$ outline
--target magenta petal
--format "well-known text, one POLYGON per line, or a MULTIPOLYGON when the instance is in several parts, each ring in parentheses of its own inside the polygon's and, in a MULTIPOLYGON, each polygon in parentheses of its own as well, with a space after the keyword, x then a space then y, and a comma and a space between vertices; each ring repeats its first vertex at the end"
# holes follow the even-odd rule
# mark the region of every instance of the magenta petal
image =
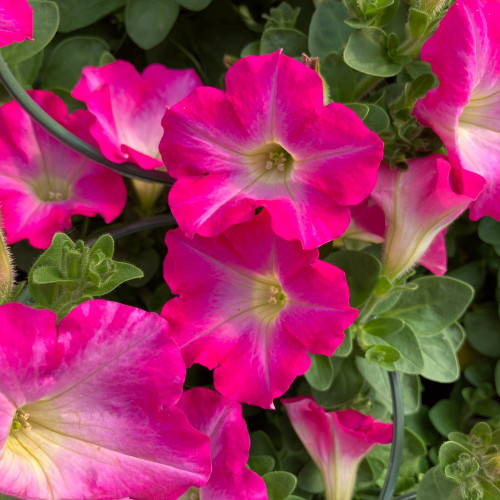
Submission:
POLYGON ((61 320, 56 331, 54 313, 37 311, 18 304, 0 306, 0 406, 9 416, 0 431, 0 492, 22 498, 50 499, 121 498, 128 496, 139 499, 175 499, 191 486, 203 486, 210 472, 208 439, 193 428, 179 409, 174 407, 182 391, 185 369, 179 350, 169 337, 167 323, 157 315, 119 304, 103 301, 90 301, 79 306, 61 320), (9 427, 17 411, 24 415, 29 425, 14 432, 9 427))
MULTIPOLYGON (((32 121, 16 101, 3 105, 0 109, 0 123, 2 130, 0 141, 0 199, 5 230, 8 242, 13 243, 25 238, 36 248, 47 248, 50 244, 54 233, 71 227, 71 216, 78 214, 91 217, 100 214, 108 224, 122 212, 126 199, 126 189, 121 176, 98 164, 86 159, 61 143, 32 121)), ((65 103, 53 93, 42 91, 30 91, 32 97, 56 120, 84 137, 88 118, 79 112, 69 117, 65 103)))
POLYGON ((427 41, 422 50, 422 60, 429 62, 440 83, 438 88, 432 90, 415 105, 415 114, 422 123, 433 128, 445 143, 452 165, 461 178, 457 186, 461 193, 466 193, 469 183, 478 181, 470 173, 480 174, 486 181, 484 190, 471 205, 471 218, 476 219, 488 215, 500 220, 500 121, 500 27, 497 20, 500 16, 500 4, 494 1, 482 0, 458 0, 448 11, 435 34, 427 41))
POLYGON ((265 210, 247 222, 233 226, 217 237, 207 238, 196 236, 189 240, 180 230, 168 231, 166 239, 168 251, 164 266, 164 276, 173 293, 181 296, 166 303, 162 314, 168 319, 171 326, 170 333, 179 345, 187 364, 199 363, 215 370, 214 377, 215 388, 227 398, 271 408, 273 399, 286 391, 296 376, 303 374, 309 368, 310 360, 306 351, 331 355, 344 337, 343 332, 354 320, 358 312, 348 306, 348 290, 343 272, 319 260, 317 250, 304 251, 298 241, 286 241, 274 235, 269 214, 265 210))
POLYGON ((27 39, 32 40, 33 32, 33 11, 27 0, 2 0, 0 3, 0 47, 8 45, 14 42, 21 42, 27 39))
POLYGON ((374 187, 378 168, 383 152, 383 144, 375 133, 369 131, 358 117, 346 107, 338 104, 323 105, 323 84, 317 72, 278 52, 272 54, 243 58, 228 70, 226 81, 227 92, 205 87, 200 88, 168 110, 163 119, 164 135, 160 144, 160 149, 169 173, 178 180, 170 197, 170 205, 185 235, 216 236, 232 225, 246 220, 256 207, 265 207, 272 216, 275 233, 286 240, 299 239, 306 249, 313 249, 341 235, 349 224, 349 206, 360 203, 374 187))
POLYGON ((167 106, 171 106, 194 90, 201 82, 193 70, 172 70, 158 64, 148 66, 141 76, 132 64, 123 60, 119 60, 100 68, 88 67, 83 70, 81 79, 71 93, 74 97, 85 102, 89 110, 97 119, 90 129, 104 155, 111 160, 120 163, 131 161, 146 169, 154 169, 163 165, 159 153, 158 147, 162 133, 161 120, 167 106))
POLYGON ((250 441, 245 420, 243 419, 241 405, 225 398, 213 391, 203 388, 193 388, 183 393, 178 406, 187 416, 190 422, 196 429, 210 437, 211 441, 210 445, 212 461, 212 471, 209 481, 200 490, 200 500, 233 500, 237 498, 243 500, 264 500, 268 498, 265 484, 261 477, 246 467, 249 455, 250 441))

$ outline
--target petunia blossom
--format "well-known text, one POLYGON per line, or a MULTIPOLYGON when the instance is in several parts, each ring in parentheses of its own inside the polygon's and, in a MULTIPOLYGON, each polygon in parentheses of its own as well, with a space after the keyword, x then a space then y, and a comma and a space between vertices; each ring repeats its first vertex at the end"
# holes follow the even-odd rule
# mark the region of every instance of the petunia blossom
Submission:
POLYGON ((10 303, 0 306, 0 492, 6 495, 30 499, 70 500, 123 498, 175 500, 191 486, 201 487, 207 480, 210 472, 209 439, 193 428, 182 411, 174 406, 181 394, 185 375, 185 366, 178 348, 168 335, 168 325, 160 316, 121 304, 98 300, 84 303, 73 310, 56 325, 56 315, 50 311, 33 309, 18 303, 10 303))
POLYGON ((431 126, 444 142, 452 165, 459 175, 455 188, 464 194, 473 178, 468 173, 480 174, 486 181, 484 190, 470 206, 470 217, 475 220, 487 215, 500 220, 500 25, 500 3, 493 0, 459 0, 454 3, 440 23, 438 30, 426 43, 422 50, 422 59, 430 63, 433 71, 439 79, 439 87, 430 91, 416 104, 414 113, 424 125, 431 126))
MULTIPOLYGON (((267 500, 268 496, 265 483, 260 476, 246 467, 249 454, 250 440, 246 423, 242 415, 241 405, 224 397, 209 389, 198 387, 184 392, 177 406, 184 412, 193 426, 211 439, 210 445, 212 462, 212 471, 209 481, 197 491, 200 500, 267 500)), ((185 500, 190 500, 188 492, 185 500)))
MULTIPOLYGON (((120 214, 126 202, 126 188, 121 176, 87 159, 61 143, 33 121, 17 102, 13 101, 0 107, 0 127, 2 131, 0 138, 0 201, 4 227, 9 245, 25 238, 36 248, 48 248, 55 233, 71 227, 71 217, 77 214, 92 217, 99 213, 108 224, 120 214)), ((45 91, 30 91, 34 100, 57 121, 78 135, 86 136, 86 123, 79 112, 69 115, 65 104, 57 95, 45 91)))
POLYGON ((164 265, 164 276, 173 293, 181 296, 167 302, 162 312, 171 325, 170 333, 179 345, 187 365, 198 363, 214 370, 215 389, 227 398, 267 408, 273 407, 273 399, 283 394, 296 377, 306 372, 310 364, 309 352, 331 356, 343 339, 345 329, 356 319, 357 311, 348 305, 349 293, 344 273, 339 269, 318 259, 318 250, 303 250, 299 241, 287 241, 273 234, 269 213, 263 211, 250 221, 233 226, 217 237, 207 238, 196 235, 192 240, 185 236, 180 229, 169 231, 166 237, 168 252, 164 265))
POLYGON ((6 46, 14 42, 21 42, 27 39, 32 41, 33 33, 33 10, 27 0, 0 0, 0 47, 6 46))
POLYGON ((321 407, 317 405, 311 397, 298 397, 282 400, 293 427, 313 460, 320 470, 324 483, 326 500, 342 500, 352 498, 355 484, 358 466, 365 455, 377 444, 387 444, 392 442, 393 425, 381 422, 354 410, 349 409, 332 412, 327 412, 321 407))
MULTIPOLYGON (((475 178, 470 182, 465 183, 464 194, 457 194, 452 188, 454 174, 444 155, 433 155, 425 158, 409 160, 408 170, 392 169, 383 163, 379 171, 377 184, 371 196, 385 214, 387 228, 385 236, 384 251, 384 266, 386 276, 390 279, 396 278, 427 255, 427 267, 438 274, 446 269, 446 260, 440 261, 435 251, 445 259, 446 254, 442 235, 442 231, 468 207, 478 194, 483 184, 475 184, 476 174, 470 174, 475 178), (431 248, 431 255, 426 254, 431 248)), ((469 174, 464 171, 464 178, 469 174)))
MULTIPOLYGON (((169 69, 159 64, 153 64, 147 67, 141 75, 132 64, 124 60, 119 60, 102 67, 87 67, 83 69, 81 79, 71 93, 74 98, 84 101, 95 120, 90 129, 101 150, 106 157, 114 162, 121 163, 128 161, 136 164, 145 169, 153 169, 163 166, 159 151, 159 145, 162 134, 161 120, 167 106, 172 106, 203 83, 192 69, 184 70, 169 69)), ((164 161, 169 161, 167 156, 164 161)))
POLYGON ((335 103, 324 106, 323 81, 315 71, 278 51, 267 55, 245 57, 232 66, 226 76, 226 92, 208 87, 199 88, 177 104, 168 109, 162 122, 165 132, 159 147, 170 175, 177 179, 169 195, 169 205, 185 235, 216 236, 232 225, 249 220, 257 207, 265 207, 271 215, 273 231, 285 240, 299 239, 307 250, 315 248, 341 235, 349 224, 349 206, 359 204, 373 190, 384 144, 348 107, 335 103))

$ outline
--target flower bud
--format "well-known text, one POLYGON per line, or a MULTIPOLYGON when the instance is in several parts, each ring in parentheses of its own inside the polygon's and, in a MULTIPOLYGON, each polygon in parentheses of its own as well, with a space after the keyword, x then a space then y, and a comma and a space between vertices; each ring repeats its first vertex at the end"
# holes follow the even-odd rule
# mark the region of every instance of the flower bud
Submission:
POLYGON ((9 248, 6 243, 1 223, 1 217, 0 220, 0 304, 7 302, 10 298, 13 286, 14 278, 14 272, 9 248))

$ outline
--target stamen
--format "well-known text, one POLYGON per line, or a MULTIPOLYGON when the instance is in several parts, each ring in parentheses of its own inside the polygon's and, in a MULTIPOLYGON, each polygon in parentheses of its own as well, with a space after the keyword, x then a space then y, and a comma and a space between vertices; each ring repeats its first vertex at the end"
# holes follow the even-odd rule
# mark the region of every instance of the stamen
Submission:
POLYGON ((270 288, 271 294, 273 295, 277 295, 279 292, 279 288, 273 285, 270 288))
POLYGON ((277 304, 277 300, 275 296, 271 296, 268 300, 269 305, 270 304, 274 304, 273 305, 277 304))
POLYGON ((15 432, 21 429, 21 428, 27 430, 27 431, 31 430, 31 426, 28 422, 30 415, 29 413, 25 413, 23 410, 19 409, 20 410, 17 410, 12 424, 11 429, 15 432))
POLYGON ((271 170, 273 167, 273 162, 271 161, 267 161, 265 167, 266 170, 271 170))

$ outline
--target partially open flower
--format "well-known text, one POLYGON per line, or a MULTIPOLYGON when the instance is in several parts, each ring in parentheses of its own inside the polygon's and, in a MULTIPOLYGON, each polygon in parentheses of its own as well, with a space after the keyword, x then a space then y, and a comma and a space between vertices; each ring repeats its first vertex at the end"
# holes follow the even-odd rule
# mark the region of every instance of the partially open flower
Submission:
MULTIPOLYGON (((163 166, 159 151, 159 145, 162 134, 161 120, 167 106, 172 106, 203 83, 193 70, 176 70, 167 68, 159 64, 151 64, 140 74, 130 62, 119 60, 102 67, 88 67, 83 69, 81 79, 71 93, 74 98, 84 101, 95 120, 89 129, 105 156, 114 162, 121 163, 128 161, 136 164, 145 169, 153 169, 163 166)), ((163 161, 169 162, 168 155, 163 161)))
POLYGON ((500 2, 492 0, 458 0, 452 6, 441 21, 437 30, 423 47, 421 57, 430 64, 439 81, 439 86, 431 90, 415 105, 415 114, 422 123, 433 128, 444 142, 452 165, 458 175, 454 189, 465 194, 476 181, 472 173, 480 174, 486 181, 484 190, 470 206, 470 217, 475 220, 487 215, 500 220, 500 25, 500 2))
POLYGON ((392 440, 393 425, 384 423, 351 409, 332 412, 326 412, 309 397, 299 397, 282 400, 291 422, 297 434, 321 472, 325 488, 325 494, 326 500, 342 500, 351 499, 353 494, 358 466, 365 455, 377 444, 389 444, 392 440))
POLYGON ((18 303, 9 303, 0 307, 0 492, 13 497, 42 500, 71 500, 121 498, 175 500, 191 486, 201 487, 207 480, 210 472, 209 439, 193 428, 182 411, 174 406, 181 394, 185 375, 185 366, 178 348, 168 335, 168 324, 157 315, 119 304, 100 300, 87 302, 77 307, 56 325, 56 315, 49 311, 33 309, 18 303))
POLYGON ((180 229, 169 231, 166 238, 168 252, 164 265, 164 276, 173 293, 181 296, 168 301, 161 314, 169 320, 171 334, 180 347, 187 365, 197 362, 214 370, 215 389, 228 398, 268 408, 272 407, 273 399, 283 394, 296 377, 306 372, 310 364, 309 352, 331 356, 344 338, 344 331, 356 319, 357 311, 349 306, 349 295, 345 274, 340 269, 318 259, 318 250, 303 250, 299 241, 285 241, 273 233, 269 214, 264 210, 250 221, 233 226, 217 237, 209 238, 196 236, 192 239, 187 238, 180 229))
POLYGON ((243 58, 230 68, 226 76, 226 92, 203 86, 166 111, 162 124, 165 130, 160 149, 169 173, 177 180, 169 194, 169 202, 173 213, 185 235, 215 236, 234 224, 250 220, 257 207, 265 207, 271 215, 273 231, 286 240, 299 239, 305 249, 313 249, 341 235, 350 223, 349 206, 358 204, 369 195, 375 184, 377 171, 383 154, 383 145, 378 136, 367 128, 354 112, 345 106, 335 103, 324 106, 323 82, 318 73, 293 59, 277 52, 271 54, 243 58))
POLYGON ((10 251, 6 243, 1 222, 1 212, 0 215, 0 304, 9 300, 13 286, 14 276, 14 272, 11 260, 10 251))
POLYGON ((14 42, 21 42, 27 39, 32 41, 33 31, 33 10, 27 0, 0 0, 0 47, 6 46, 14 42))
MULTIPOLYGON (((36 248, 48 248, 55 233, 71 227, 71 217, 77 214, 92 217, 99 213, 108 224, 122 212, 126 199, 126 189, 121 176, 102 166, 83 157, 52 136, 33 121, 17 102, 13 101, 3 105, 0 109, 0 127, 2 131, 0 138, 0 201, 5 231, 9 245, 25 238, 36 248)), ((78 135, 86 135, 86 122, 80 120, 81 114, 77 112, 69 116, 65 103, 57 95, 45 91, 30 91, 31 95, 39 105, 60 123, 78 135)))
MULTIPOLYGON (((249 454, 250 440, 246 423, 242 415, 242 409, 240 404, 223 397, 209 389, 198 387, 184 392, 178 404, 179 408, 184 411, 190 422, 197 430, 209 436, 211 440, 210 445, 212 464, 212 470, 209 481, 197 491, 200 500, 264 500, 268 498, 264 481, 260 476, 246 467, 249 454)), ((189 495, 195 496, 197 492, 191 491, 183 499, 190 500, 189 495)))

